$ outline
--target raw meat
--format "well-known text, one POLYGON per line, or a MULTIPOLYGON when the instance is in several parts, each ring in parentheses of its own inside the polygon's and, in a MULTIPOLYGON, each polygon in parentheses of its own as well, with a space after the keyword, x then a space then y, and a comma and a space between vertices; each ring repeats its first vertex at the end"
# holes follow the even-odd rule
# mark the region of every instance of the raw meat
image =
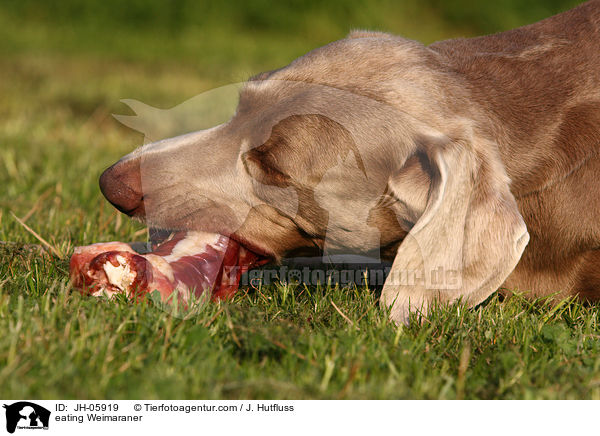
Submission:
POLYGON ((206 292, 211 292, 212 299, 230 298, 238 288, 241 275, 250 268, 264 264, 266 259, 248 250, 230 238, 217 234, 191 231, 176 233, 168 240, 155 247, 151 253, 139 254, 129 245, 121 242, 100 243, 76 248, 70 262, 70 274, 72 285, 83 293, 98 296, 106 295, 110 297, 120 293, 135 299, 143 298, 148 292, 159 291, 162 301, 170 301, 176 289, 179 301, 187 302, 193 294, 196 298, 206 292))

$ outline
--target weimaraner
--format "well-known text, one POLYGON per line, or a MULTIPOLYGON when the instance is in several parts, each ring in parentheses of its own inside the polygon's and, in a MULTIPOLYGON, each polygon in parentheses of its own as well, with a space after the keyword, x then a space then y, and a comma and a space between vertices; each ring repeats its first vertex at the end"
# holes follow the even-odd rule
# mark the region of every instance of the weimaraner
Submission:
POLYGON ((120 210, 162 229, 193 229, 227 235, 258 255, 276 261, 293 254, 332 252, 374 252, 393 263, 380 299, 388 307, 395 322, 406 322, 411 311, 426 312, 430 303, 460 301, 475 306, 499 288, 526 291, 532 296, 577 295, 592 301, 600 297, 600 158, 600 0, 596 0, 537 23, 495 35, 443 41, 427 45, 385 33, 354 31, 346 38, 312 51, 283 68, 252 77, 241 90, 237 111, 231 120, 217 127, 146 145, 120 160, 101 175, 100 186, 107 199, 120 210))

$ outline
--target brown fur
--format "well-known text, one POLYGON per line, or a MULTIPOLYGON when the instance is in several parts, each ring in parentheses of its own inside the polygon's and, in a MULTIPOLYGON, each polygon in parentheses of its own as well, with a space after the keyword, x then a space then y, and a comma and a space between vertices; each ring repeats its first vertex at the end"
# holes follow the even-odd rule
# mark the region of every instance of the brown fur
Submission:
POLYGON ((509 289, 531 290, 536 296, 559 292, 563 295, 578 294, 593 300, 600 299, 600 258, 596 251, 600 246, 600 200, 597 178, 600 168, 598 156, 600 143, 600 2, 593 1, 567 12, 526 27, 495 35, 465 40, 443 41, 430 47, 444 55, 450 68, 465 79, 475 100, 486 109, 486 114, 495 126, 495 138, 508 174, 512 181, 511 188, 527 226, 531 239, 517 267, 504 284, 509 289))
POLYGON ((427 47, 417 42, 377 32, 353 32, 349 37, 308 53, 282 69, 254 76, 241 92, 238 111, 231 121, 216 128, 146 146, 121 160, 101 177, 102 192, 120 209, 144 218, 152 225, 165 228, 191 228, 231 234, 278 259, 299 252, 324 251, 377 252, 385 259, 395 260, 381 300, 392 307, 392 319, 405 322, 411 310, 426 310, 433 299, 478 304, 500 286, 541 295, 579 295, 590 300, 600 300, 600 201, 598 179, 600 169, 600 0, 595 0, 538 23, 495 35, 438 42, 427 47), (458 274, 458 280, 439 285, 428 280, 407 283, 398 279, 400 273, 416 271, 418 276, 437 269, 458 274), (128 180, 142 180, 138 187, 122 186, 128 180), (122 175, 137 167, 141 175, 122 175))

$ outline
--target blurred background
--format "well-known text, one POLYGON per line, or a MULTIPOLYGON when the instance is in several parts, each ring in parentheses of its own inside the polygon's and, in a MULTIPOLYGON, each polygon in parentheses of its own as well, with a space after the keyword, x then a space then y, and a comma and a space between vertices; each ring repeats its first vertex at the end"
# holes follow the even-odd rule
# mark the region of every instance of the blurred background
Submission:
POLYGON ((343 37, 352 29, 363 28, 390 32, 427 43, 451 37, 465 37, 505 30, 541 19, 577 5, 577 0, 498 0, 491 2, 464 0, 294 0, 283 2, 264 0, 204 1, 180 0, 107 0, 89 1, 1 0, 0 5, 0 240, 36 241, 9 217, 9 211, 26 218, 43 235, 59 244, 87 243, 108 238, 126 238, 139 230, 134 223, 121 219, 99 194, 97 180, 101 170, 143 142, 143 136, 118 123, 110 114, 133 114, 119 99, 131 98, 159 108, 169 108, 214 87, 240 81, 258 72, 282 66, 311 49, 343 37), (112 221, 104 226, 107 215, 112 221))
MULTIPOLYGON (((120 97, 150 97, 167 104, 173 91, 194 96, 198 90, 189 87, 188 80, 201 80, 212 85, 244 80, 250 74, 283 65, 313 48, 344 37, 350 29, 362 28, 391 32, 427 43, 451 37, 469 36, 500 31, 539 20, 580 3, 576 0, 499 0, 492 2, 465 0, 294 0, 283 2, 267 0, 200 1, 188 0, 100 0, 96 1, 66 0, 51 2, 40 0, 3 0, 0 4, 0 49, 3 59, 13 59, 12 75, 7 79, 33 82, 43 74, 44 65, 55 73, 71 74, 73 70, 80 70, 77 76, 85 80, 85 75, 104 76, 104 80, 116 73, 125 74, 122 83, 105 83, 104 88, 110 87, 120 97), (153 77, 153 87, 144 83, 137 87, 133 78, 137 73, 153 77), (181 76, 191 73, 182 84, 169 79, 165 75, 181 76), (37 64, 28 68, 22 63, 27 59, 37 64), (130 89, 136 95, 124 95, 120 92, 130 89), (126 69, 139 70, 126 73, 126 69)), ((94 100, 90 95, 90 101, 73 102, 73 111, 94 111, 96 104, 112 104, 112 101, 94 100)))

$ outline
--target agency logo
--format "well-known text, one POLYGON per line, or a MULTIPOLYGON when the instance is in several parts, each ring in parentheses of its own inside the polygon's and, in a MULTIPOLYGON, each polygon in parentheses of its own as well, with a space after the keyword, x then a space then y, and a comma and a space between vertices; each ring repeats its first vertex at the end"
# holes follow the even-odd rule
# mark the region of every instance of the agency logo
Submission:
POLYGON ((9 433, 14 433, 16 429, 26 429, 30 430, 41 429, 48 429, 51 412, 43 407, 31 402, 22 401, 7 405, 2 405, 6 410, 6 428, 9 433))

